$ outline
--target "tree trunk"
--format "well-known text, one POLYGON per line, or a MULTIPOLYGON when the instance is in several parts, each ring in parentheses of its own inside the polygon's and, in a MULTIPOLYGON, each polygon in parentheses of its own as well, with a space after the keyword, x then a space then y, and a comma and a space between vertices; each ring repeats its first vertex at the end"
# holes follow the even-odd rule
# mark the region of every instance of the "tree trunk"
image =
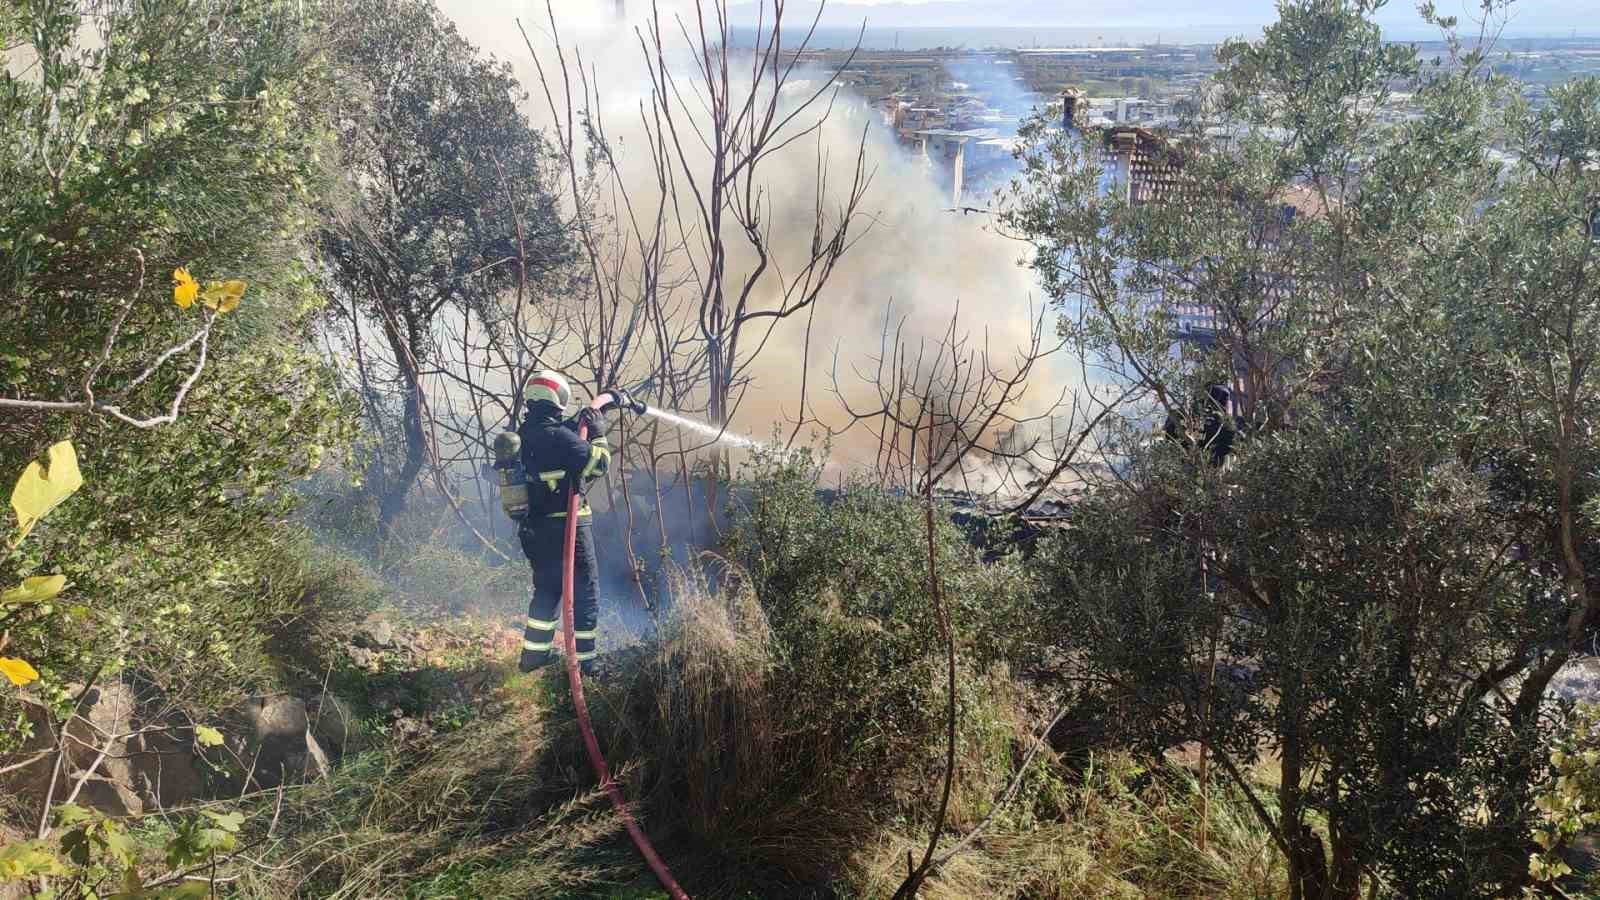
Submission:
POLYGON ((400 332, 396 314, 380 309, 380 318, 398 371, 404 382, 405 392, 403 422, 403 434, 405 442, 405 457, 401 469, 388 484, 380 503, 380 532, 387 535, 395 520, 404 509, 409 494, 426 460, 427 436, 423 426, 420 374, 414 349, 421 343, 421 327, 409 316, 404 319, 406 334, 400 332))
POLYGON ((1290 841, 1292 852, 1289 862, 1290 900, 1328 900, 1330 888, 1326 858, 1323 841, 1310 826, 1303 822, 1287 822, 1287 835, 1290 841))
POLYGON ((426 456, 426 437, 423 427, 417 388, 413 387, 406 394, 404 417, 405 457, 402 467, 389 483, 380 503, 380 524, 382 531, 386 534, 405 507, 410 492, 424 464, 426 456))
POLYGON ((1330 879, 1327 886, 1329 900, 1361 900, 1360 891, 1362 867, 1357 859, 1356 849, 1359 842, 1336 819, 1330 822, 1331 850, 1330 879))
POLYGON ((1326 900, 1327 864, 1322 840, 1305 822, 1301 791, 1303 751, 1299 729, 1301 705, 1301 694, 1298 673, 1289 673, 1280 702, 1280 715, 1285 717, 1282 727, 1279 798, 1281 827, 1288 847, 1287 857, 1289 900, 1326 900))
MULTIPOLYGON (((1516 696, 1509 718, 1518 739, 1505 764, 1510 771, 1505 775, 1507 783, 1525 785, 1537 784, 1540 769, 1547 764, 1539 732, 1539 709, 1550 683, 1570 658, 1568 651, 1560 650, 1529 671, 1516 696)), ((1494 869, 1503 891, 1510 896, 1529 882, 1528 863, 1530 796, 1502 795, 1498 799, 1490 797, 1490 806, 1496 845, 1487 867, 1494 869)))
MULTIPOLYGON (((713 340, 708 343, 709 369, 709 402, 710 424, 720 430, 725 429, 728 423, 727 405, 731 388, 725 381, 725 362, 720 341, 713 340)), ((718 533, 717 511, 719 480, 721 476, 723 455, 720 441, 710 448, 712 453, 712 473, 706 483, 706 510, 713 537, 718 533)))

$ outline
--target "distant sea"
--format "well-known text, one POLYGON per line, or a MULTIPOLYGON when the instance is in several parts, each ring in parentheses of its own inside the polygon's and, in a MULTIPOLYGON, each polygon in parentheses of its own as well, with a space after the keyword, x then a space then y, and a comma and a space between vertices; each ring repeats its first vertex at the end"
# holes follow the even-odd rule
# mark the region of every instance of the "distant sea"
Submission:
MULTIPOLYGON (((1140 46, 1148 44, 1215 44, 1232 37, 1259 37, 1261 25, 1238 24, 1234 25, 1176 25, 1169 27, 1107 26, 869 28, 860 37, 864 50, 918 50, 944 47, 969 49, 1049 47, 1140 46)), ((814 49, 839 49, 855 46, 859 29, 820 26, 809 44, 814 49)), ((1384 25, 1384 35, 1392 40, 1411 41, 1438 40, 1438 31, 1424 26, 1384 25)), ((1510 27, 1503 36, 1507 38, 1565 39, 1574 36, 1571 28, 1510 27)), ((754 28, 734 28, 733 44, 748 48, 755 39, 754 28)), ((1600 28, 1590 26, 1576 31, 1579 37, 1600 35, 1600 28)), ((792 43, 800 37, 786 25, 786 42, 792 43)))

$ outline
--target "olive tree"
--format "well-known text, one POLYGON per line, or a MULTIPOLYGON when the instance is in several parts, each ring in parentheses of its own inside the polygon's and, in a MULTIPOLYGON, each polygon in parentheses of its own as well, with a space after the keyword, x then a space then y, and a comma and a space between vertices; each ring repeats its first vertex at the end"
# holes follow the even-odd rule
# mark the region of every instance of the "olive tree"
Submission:
POLYGON ((1357 898, 1365 888, 1411 897, 1499 896, 1526 881, 1532 792, 1546 775, 1551 679, 1594 638, 1589 421, 1600 395, 1590 366, 1597 300, 1591 280, 1595 87, 1581 82, 1555 92, 1551 110, 1526 110, 1484 66, 1489 35, 1465 42, 1444 19, 1450 53, 1432 63, 1381 39, 1368 2, 1287 2, 1259 42, 1229 44, 1200 122, 1159 142, 1174 167, 1164 194, 1105 192, 1098 143, 1042 134, 1007 222, 1035 242, 1034 264, 1067 316, 1067 331, 1146 401, 1126 411, 1117 480, 1090 499, 1047 561, 1062 613, 1048 629, 1082 669, 1086 698, 1100 705, 1112 730, 1155 750, 1193 741, 1248 795, 1287 864, 1291 898, 1357 898), (1393 89, 1413 91, 1416 114, 1394 122, 1382 114, 1393 89), (1179 344, 1177 321, 1201 313, 1207 340, 1179 344), (1257 761, 1275 768, 1272 798, 1248 775, 1257 761), (1486 149, 1505 138, 1516 158, 1502 167, 1486 149), (1172 439, 1145 437, 1164 416, 1172 439), (1214 438, 1235 435, 1223 454, 1214 438))

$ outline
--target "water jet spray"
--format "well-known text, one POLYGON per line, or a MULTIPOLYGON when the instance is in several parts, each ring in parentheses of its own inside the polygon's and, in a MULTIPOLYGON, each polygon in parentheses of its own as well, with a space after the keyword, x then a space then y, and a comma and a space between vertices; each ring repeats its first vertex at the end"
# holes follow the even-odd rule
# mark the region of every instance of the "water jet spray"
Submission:
POLYGON ((740 448, 755 450, 764 449, 765 445, 760 442, 738 435, 730 433, 724 428, 719 428, 710 424, 692 420, 672 412, 652 407, 644 407, 641 403, 637 412, 671 424, 682 429, 703 435, 716 442, 728 443, 740 448))

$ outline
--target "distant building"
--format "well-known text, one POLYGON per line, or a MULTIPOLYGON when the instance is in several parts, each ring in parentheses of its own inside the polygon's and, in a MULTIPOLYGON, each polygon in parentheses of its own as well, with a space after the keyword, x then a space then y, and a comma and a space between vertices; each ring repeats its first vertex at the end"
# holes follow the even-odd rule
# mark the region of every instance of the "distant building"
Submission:
MULTIPOLYGON (((1078 135, 1096 156, 1102 169, 1101 193, 1120 197, 1136 205, 1182 202, 1185 197, 1198 198, 1198 191, 1215 191, 1217 187, 1198 184, 1184 175, 1186 153, 1183 147, 1156 131, 1137 126, 1115 125, 1098 128, 1088 126, 1085 121, 1090 104, 1078 91, 1064 93, 1062 127, 1067 133, 1078 135)), ((1184 345, 1211 349, 1226 339, 1226 323, 1215 307, 1187 296, 1171 298, 1157 294, 1149 300, 1172 317, 1174 354, 1184 345)), ((1296 187, 1253 213, 1261 218, 1263 228, 1258 232, 1264 245, 1274 245, 1291 234, 1290 227, 1300 215, 1322 215, 1325 210, 1321 195, 1307 187, 1296 187)), ((1266 385, 1248 383, 1248 378, 1266 373, 1272 378, 1281 377, 1284 364, 1245 355, 1246 351, 1234 345, 1235 379, 1227 392, 1233 414, 1248 413, 1266 385)), ((1288 293, 1298 289, 1292 277, 1262 278, 1271 291, 1288 293)))
MULTIPOLYGON (((982 128, 965 130, 939 129, 927 129, 915 132, 915 136, 920 139, 922 152, 927 161, 948 176, 952 188, 952 206, 961 206, 966 176, 968 145, 996 139, 1000 136, 996 129, 982 128)), ((993 161, 992 146, 976 154, 986 165, 993 161)))

